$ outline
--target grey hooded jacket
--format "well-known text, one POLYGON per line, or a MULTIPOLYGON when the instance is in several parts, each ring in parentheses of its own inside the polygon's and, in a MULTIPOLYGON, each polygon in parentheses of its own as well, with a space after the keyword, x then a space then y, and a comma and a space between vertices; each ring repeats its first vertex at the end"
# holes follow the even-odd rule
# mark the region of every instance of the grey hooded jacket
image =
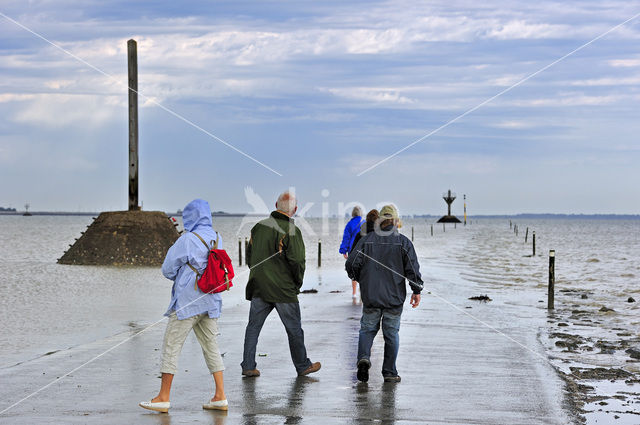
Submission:
POLYGON ((364 307, 385 308, 390 308, 402 306, 406 299, 406 286, 405 279, 409 279, 409 284, 414 294, 420 294, 423 288, 423 283, 420 273, 416 253, 412 242, 405 236, 399 233, 397 228, 390 226, 384 229, 369 233, 360 239, 349 255, 345 267, 350 278, 359 282, 364 307))

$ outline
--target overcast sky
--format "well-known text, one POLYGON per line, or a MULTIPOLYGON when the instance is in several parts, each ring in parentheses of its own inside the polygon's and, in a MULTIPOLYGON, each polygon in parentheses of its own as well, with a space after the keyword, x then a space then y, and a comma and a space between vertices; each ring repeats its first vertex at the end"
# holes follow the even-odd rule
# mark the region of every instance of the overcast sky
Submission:
MULTIPOLYGON (((383 201, 395 201, 403 214, 444 213, 446 206, 440 196, 448 189, 467 195, 470 214, 538 212, 565 213, 640 213, 640 17, 634 19, 491 101, 482 103, 639 13, 640 3, 624 1, 401 1, 159 2, 137 1, 4 0, 0 10, 0 62, 0 206, 21 208, 28 201, 34 210, 118 210, 127 208, 127 137, 126 40, 138 40, 140 108, 140 196, 146 210, 176 210, 197 196, 209 200, 214 210, 241 212, 255 209, 245 198, 247 185, 270 207, 280 191, 292 185, 310 214, 319 215, 324 201, 330 214, 338 213, 338 203, 361 202, 367 209, 383 201), (372 169, 373 165, 480 104, 478 108, 372 169), (17 22, 114 78, 104 75, 9 20, 17 22), (226 141, 255 161, 214 139, 196 126, 226 141), (188 124, 165 109, 196 125, 188 124)), ((462 200, 454 202, 454 213, 462 210, 462 200)))

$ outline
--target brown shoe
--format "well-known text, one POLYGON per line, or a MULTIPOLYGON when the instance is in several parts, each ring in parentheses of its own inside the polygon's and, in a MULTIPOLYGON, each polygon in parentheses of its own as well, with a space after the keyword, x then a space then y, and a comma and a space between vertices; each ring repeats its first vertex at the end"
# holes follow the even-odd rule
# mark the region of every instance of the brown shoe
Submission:
POLYGON ((253 369, 251 370, 244 370, 242 371, 242 375, 246 377, 256 377, 260 376, 260 371, 257 369, 253 369))
POLYGON ((321 368, 321 363, 319 362, 315 362, 310 365, 307 369, 303 371, 298 373, 298 376, 304 376, 319 371, 321 368))

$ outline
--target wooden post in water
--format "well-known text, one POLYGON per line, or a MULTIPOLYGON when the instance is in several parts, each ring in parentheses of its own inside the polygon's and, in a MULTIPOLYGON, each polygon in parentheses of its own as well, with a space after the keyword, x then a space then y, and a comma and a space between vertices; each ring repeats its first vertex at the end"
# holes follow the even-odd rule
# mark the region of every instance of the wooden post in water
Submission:
POLYGON ((248 265, 248 258, 247 254, 249 243, 248 239, 249 238, 245 237, 244 245, 245 253, 245 265, 248 265))
POLYGON ((554 296, 555 274, 555 250, 549 250, 549 267, 548 290, 548 309, 554 309, 554 296))
POLYGON ((454 223, 454 229, 457 229, 457 223, 454 223))
POLYGON ((431 224, 431 236, 433 236, 433 224, 431 224))
POLYGON ((128 211, 134 211, 139 210, 138 200, 138 92, 137 53, 137 44, 135 40, 131 39, 127 41, 128 55, 128 95, 129 117, 129 161, 128 165, 129 173, 129 188, 128 211))
POLYGON ((536 238, 535 231, 533 231, 532 236, 532 243, 533 251, 532 256, 535 257, 536 253, 536 238))
POLYGON ((242 241, 240 237, 238 239, 238 246, 239 254, 238 252, 239 258, 239 266, 242 266, 242 241))
POLYGON ((319 238, 318 243, 318 267, 321 267, 321 241, 319 238))
POLYGON ((412 225, 411 232, 411 240, 413 243, 414 239, 414 228, 412 225))
POLYGON ((527 226, 525 236, 525 243, 527 242, 529 230, 527 226))

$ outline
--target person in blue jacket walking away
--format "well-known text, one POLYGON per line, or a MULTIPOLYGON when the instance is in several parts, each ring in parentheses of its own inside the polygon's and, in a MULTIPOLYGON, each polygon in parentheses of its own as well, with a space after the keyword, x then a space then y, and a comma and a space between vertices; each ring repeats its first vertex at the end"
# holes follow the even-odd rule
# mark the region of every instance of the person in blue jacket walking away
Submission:
MULTIPOLYGON (((359 206, 355 206, 352 211, 352 217, 346 225, 344 230, 342 242, 340 246, 339 253, 343 254, 344 258, 347 259, 350 251, 351 251, 354 240, 357 234, 361 231, 361 227, 363 223, 362 211, 359 206)), ((357 303, 357 281, 352 280, 352 294, 353 302, 357 303)))
POLYGON ((203 405, 203 409, 216 410, 228 410, 228 404, 224 391, 223 374, 224 366, 217 342, 218 329, 217 320, 221 315, 222 299, 219 293, 204 294, 196 285, 197 276, 195 270, 201 275, 207 264, 209 251, 217 240, 217 249, 223 249, 221 236, 212 228, 212 217, 210 207, 207 201, 196 199, 189 203, 184 209, 182 214, 185 231, 177 240, 168 251, 162 266, 162 273, 166 278, 174 281, 169 306, 165 314, 169 318, 163 341, 161 367, 161 388, 158 396, 149 401, 144 401, 139 404, 142 408, 167 413, 170 407, 169 399, 172 382, 177 369, 177 360, 188 334, 193 330, 202 348, 206 363, 215 383, 215 393, 212 399, 203 405))

